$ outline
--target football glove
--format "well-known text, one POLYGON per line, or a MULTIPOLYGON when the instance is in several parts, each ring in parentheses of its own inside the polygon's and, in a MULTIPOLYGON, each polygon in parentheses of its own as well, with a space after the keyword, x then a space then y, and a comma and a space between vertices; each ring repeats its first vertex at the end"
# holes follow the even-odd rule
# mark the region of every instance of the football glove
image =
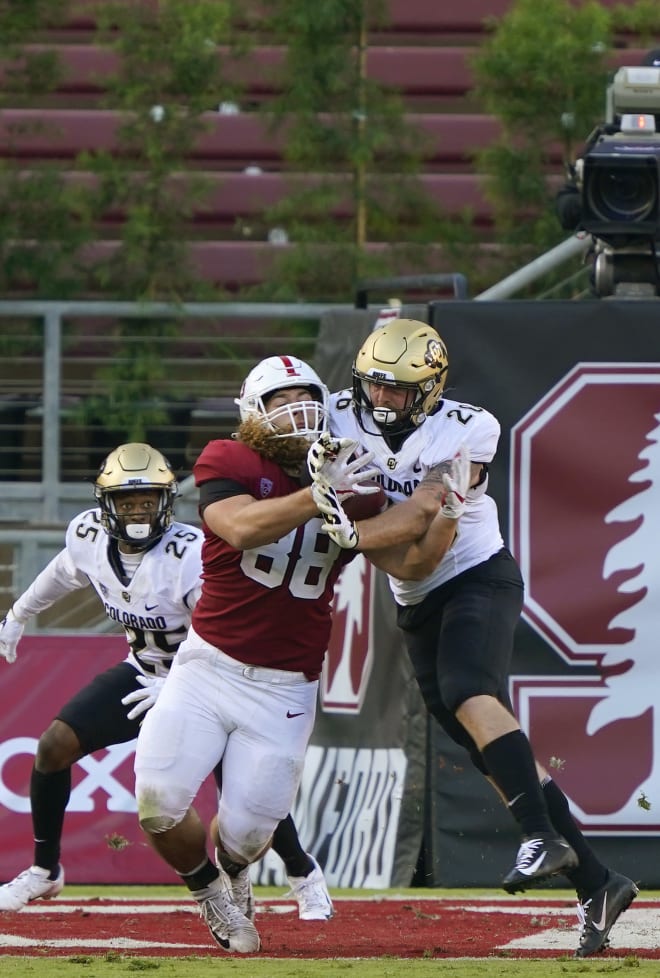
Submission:
POLYGON ((335 438, 325 432, 309 449, 307 459, 308 469, 313 481, 320 480, 333 487, 337 493, 368 494, 380 491, 378 485, 364 486, 362 482, 377 479, 380 473, 376 468, 367 469, 363 468, 374 458, 374 452, 368 452, 350 460, 359 446, 359 442, 346 438, 335 438))
POLYGON ((22 636, 24 629, 24 623, 18 620, 14 614, 11 608, 7 613, 5 617, 0 623, 0 656, 4 657, 8 663, 15 663, 17 656, 16 647, 22 636))
POLYGON ((463 515, 466 505, 466 498, 469 488, 471 472, 471 462, 466 446, 462 443, 458 450, 441 475, 444 491, 441 502, 441 512, 443 516, 452 519, 458 519, 463 515))
POLYGON ((312 483, 312 493, 314 501, 324 518, 322 530, 327 533, 334 542, 343 549, 353 550, 358 546, 359 536, 356 525, 347 515, 343 509, 334 488, 320 480, 312 483))
POLYGON ((137 704, 127 713, 127 717, 130 721, 136 719, 149 710, 155 704, 166 678, 148 675, 138 674, 136 678, 143 688, 137 689, 123 697, 121 701, 123 705, 129 706, 134 703, 137 704))

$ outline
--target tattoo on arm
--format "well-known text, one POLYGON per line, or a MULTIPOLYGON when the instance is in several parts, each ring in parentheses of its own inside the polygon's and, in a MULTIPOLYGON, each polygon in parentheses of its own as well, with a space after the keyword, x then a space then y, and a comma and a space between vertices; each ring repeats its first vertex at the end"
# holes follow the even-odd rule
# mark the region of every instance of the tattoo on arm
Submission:
MULTIPOLYGON (((432 498, 442 502, 445 490, 442 480, 442 475, 449 471, 450 462, 444 461, 431 468, 421 482, 418 488, 426 488, 433 494, 432 498)), ((472 468, 470 484, 470 488, 478 486, 484 481, 488 473, 488 466, 484 463, 472 463, 472 468)))
POLYGON ((449 463, 443 462, 430 469, 420 483, 419 488, 424 488, 429 490, 432 494, 432 498, 440 502, 444 497, 446 491, 442 479, 443 474, 447 472, 449 468, 449 463))

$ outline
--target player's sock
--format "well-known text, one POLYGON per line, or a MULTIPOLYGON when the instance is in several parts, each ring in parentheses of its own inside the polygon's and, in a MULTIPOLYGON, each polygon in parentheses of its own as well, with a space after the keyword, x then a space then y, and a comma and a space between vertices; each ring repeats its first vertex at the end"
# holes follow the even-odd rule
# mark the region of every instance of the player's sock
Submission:
POLYGON ((551 820, 555 829, 571 846, 578 857, 578 866, 574 869, 568 870, 565 874, 571 881, 579 894, 591 893, 603 886, 608 876, 607 867, 601 863, 575 822, 571 814, 568 801, 559 786, 548 776, 542 783, 543 793, 551 820))
POLYGON ((33 766, 30 784, 30 798, 34 837, 34 865, 49 870, 50 878, 56 879, 60 859, 61 839, 65 814, 71 791, 71 769, 67 768, 61 771, 47 774, 38 771, 33 766))
POLYGON ((298 877, 305 877, 314 870, 314 863, 302 847, 298 835, 296 826, 290 814, 281 821, 275 830, 272 841, 272 848, 283 861, 286 869, 287 876, 298 877))
POLYGON ((219 877, 219 869, 207 858, 188 874, 180 873, 178 874, 188 889, 192 891, 204 889, 209 886, 219 877))
POLYGON ((506 799, 510 810, 526 837, 532 837, 540 833, 555 834, 539 782, 534 759, 529 741, 521 730, 515 730, 497 738, 482 749, 482 757, 490 775, 506 799))

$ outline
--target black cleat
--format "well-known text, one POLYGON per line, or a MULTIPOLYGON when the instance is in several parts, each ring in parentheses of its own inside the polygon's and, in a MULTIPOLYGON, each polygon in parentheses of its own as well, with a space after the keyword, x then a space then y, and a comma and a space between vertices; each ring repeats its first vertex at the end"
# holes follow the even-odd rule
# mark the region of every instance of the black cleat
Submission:
POLYGON ((609 944, 608 934, 620 915, 628 908, 639 892, 637 885, 631 879, 610 870, 605 883, 588 897, 578 902, 578 916, 583 926, 578 947, 574 954, 575 958, 583 958, 604 951, 609 944))
POLYGON ((538 835, 523 839, 517 854, 515 864, 502 880, 502 885, 505 890, 512 894, 543 882, 554 876, 576 867, 578 862, 575 852, 561 836, 547 833, 538 833, 538 835))

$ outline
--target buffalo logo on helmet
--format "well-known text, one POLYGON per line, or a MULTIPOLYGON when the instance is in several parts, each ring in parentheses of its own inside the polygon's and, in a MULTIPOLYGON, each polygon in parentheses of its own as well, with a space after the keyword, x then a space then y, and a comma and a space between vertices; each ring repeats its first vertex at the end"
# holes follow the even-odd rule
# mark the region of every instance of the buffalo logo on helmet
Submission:
POLYGON ((442 367, 447 358, 447 350, 441 340, 437 339, 430 339, 427 344, 427 348, 424 358, 426 365, 430 367, 442 367))

